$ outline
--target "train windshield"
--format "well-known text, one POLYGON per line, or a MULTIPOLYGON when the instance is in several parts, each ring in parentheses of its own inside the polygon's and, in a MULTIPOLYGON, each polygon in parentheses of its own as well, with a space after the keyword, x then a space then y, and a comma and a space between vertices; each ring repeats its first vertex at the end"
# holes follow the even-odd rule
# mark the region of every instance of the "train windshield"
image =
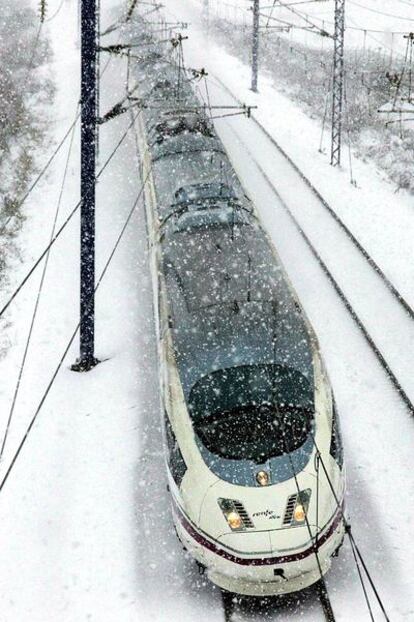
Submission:
POLYGON ((175 202, 177 203, 196 202, 210 199, 219 200, 236 200, 237 198, 232 188, 230 188, 227 184, 221 183, 207 183, 203 184, 199 184, 183 187, 176 191, 175 196, 175 202))
POLYGON ((312 387, 306 378, 298 370, 274 364, 243 366, 217 371, 201 379, 192 389, 189 400, 189 408, 196 435, 208 451, 222 458, 252 460, 259 464, 271 458, 295 451, 305 443, 310 431, 314 412, 312 387))

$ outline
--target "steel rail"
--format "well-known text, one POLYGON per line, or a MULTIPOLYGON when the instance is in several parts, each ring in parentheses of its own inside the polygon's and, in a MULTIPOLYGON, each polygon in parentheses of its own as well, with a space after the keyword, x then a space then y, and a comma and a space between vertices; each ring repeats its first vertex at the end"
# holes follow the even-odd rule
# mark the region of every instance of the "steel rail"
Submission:
MULTIPOLYGON (((337 622, 334 614, 327 591, 325 582, 319 581, 310 587, 316 595, 320 603, 322 610, 325 622, 337 622)), ((233 616, 236 612, 239 597, 240 598, 262 599, 260 596, 252 597, 243 597, 221 589, 221 597, 223 612, 223 618, 224 622, 233 622, 233 616)), ((293 596, 291 593, 286 595, 280 595, 281 598, 293 596)), ((272 601, 274 597, 263 597, 264 602, 265 601, 270 598, 272 601)))
POLYGON ((221 593, 222 602, 224 617, 224 622, 232 622, 232 616, 234 612, 235 608, 234 596, 232 593, 222 590, 221 593))
MULTIPOLYGON (((271 143, 287 161, 304 182, 326 210, 344 232, 370 266, 379 276, 393 296, 414 321, 414 310, 381 269, 375 261, 358 240, 321 194, 293 160, 259 121, 251 114, 250 118, 260 129, 271 143)), ((234 100, 241 104, 241 102, 221 80, 215 76, 214 79, 234 100)))
POLYGON ((412 415, 414 416, 414 405, 404 390, 397 377, 394 373, 376 344, 365 326, 327 266, 292 212, 280 195, 274 185, 249 148, 230 125, 229 127, 237 139, 241 143, 253 162, 289 217, 309 248, 349 313, 361 332, 392 384, 398 395, 412 415))
MULTIPOLYGON (((232 126, 228 125, 229 128, 247 152, 269 187, 276 197, 311 251, 323 271, 330 281, 336 292, 364 337, 392 384, 398 395, 412 415, 414 416, 414 404, 404 390, 400 382, 371 336, 368 330, 361 320, 345 294, 305 232, 292 212, 277 190, 270 178, 259 163, 250 149, 237 133, 232 126)), ((277 147, 280 151, 292 165, 305 181, 307 179, 304 175, 279 146, 277 147)), ((226 91, 237 101, 237 99, 225 85, 223 85, 226 91)), ((414 311, 409 307, 411 310, 410 317, 414 320, 414 311)), ((256 121, 257 125, 267 134, 267 131, 256 121)), ((313 188, 312 184, 307 180, 311 189, 313 188)), ((272 144, 277 142, 272 139, 272 144)), ((315 193, 320 196, 315 188, 315 193)), ((222 84, 220 80, 217 81, 222 84)))
POLYGON ((326 622, 335 622, 335 618, 330 601, 327 590, 326 585, 324 581, 318 581, 315 585, 315 589, 319 599, 323 612, 326 622))

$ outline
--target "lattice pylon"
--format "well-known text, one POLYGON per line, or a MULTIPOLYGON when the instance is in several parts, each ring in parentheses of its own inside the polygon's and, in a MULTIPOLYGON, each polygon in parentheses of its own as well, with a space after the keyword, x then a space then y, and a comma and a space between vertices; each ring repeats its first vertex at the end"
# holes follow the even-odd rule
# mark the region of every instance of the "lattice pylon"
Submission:
POLYGON ((332 100, 332 122, 331 145, 331 165, 336 166, 340 166, 341 153, 342 115, 343 108, 344 88, 344 45, 345 23, 345 0, 335 0, 335 19, 334 42, 333 75, 332 100))
POLYGON ((258 73, 259 51, 259 30, 260 8, 259 0, 253 0, 253 21, 252 44, 252 70, 251 89, 254 93, 258 91, 258 73))

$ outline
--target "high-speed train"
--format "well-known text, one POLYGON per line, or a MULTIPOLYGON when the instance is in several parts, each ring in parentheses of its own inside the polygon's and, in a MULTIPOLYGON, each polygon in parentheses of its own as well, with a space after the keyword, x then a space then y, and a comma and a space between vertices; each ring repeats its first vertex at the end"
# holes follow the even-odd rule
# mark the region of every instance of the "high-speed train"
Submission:
MULTIPOLYGON (((131 60, 130 73, 143 108, 136 121, 145 197, 157 330, 165 452, 173 517, 179 539, 215 584, 228 592, 250 595, 275 595, 300 590, 317 582, 326 573, 344 538, 343 504, 345 484, 340 433, 333 395, 315 335, 279 258, 241 184, 208 116, 195 95, 186 74, 163 46, 147 45, 139 59, 131 60)), ((135 23, 134 29, 146 28, 135 23)))

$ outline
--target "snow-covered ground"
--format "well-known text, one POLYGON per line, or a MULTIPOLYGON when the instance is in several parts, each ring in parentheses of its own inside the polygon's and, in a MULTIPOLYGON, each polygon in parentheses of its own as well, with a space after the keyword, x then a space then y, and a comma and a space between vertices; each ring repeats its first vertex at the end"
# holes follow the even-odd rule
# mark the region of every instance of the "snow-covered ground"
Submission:
MULTIPOLYGON (((171 620, 209 622, 223 619, 219 595, 182 551, 172 529, 161 446, 156 354, 143 208, 140 204, 97 295, 97 356, 105 361, 88 374, 75 374, 68 369, 78 354, 73 346, 0 497, 2 544, 0 619, 6 622, 95 620, 101 622, 171 620)), ((237 137, 242 136, 254 154, 259 138, 247 119, 217 124, 229 154, 274 241, 318 335, 335 390, 342 420, 348 473, 348 508, 355 535, 392 620, 414 620, 413 561, 411 553, 411 518, 414 508, 414 486, 410 467, 414 435, 414 424, 355 326, 237 137)), ((333 205, 401 291, 414 303, 412 245, 414 222, 411 199, 402 193, 396 196, 372 167, 358 163, 355 173, 359 188, 352 187, 345 171, 334 171, 312 147, 317 127, 264 79, 258 97, 248 92, 249 70, 210 41, 209 46, 201 31, 199 1, 166 0, 168 13, 191 22, 186 50, 187 64, 205 68, 222 79, 239 97, 260 106, 256 114, 333 205)), ((33 414, 78 319, 78 220, 73 221, 52 251, 31 348, 1 470, 5 468, 33 414)), ((98 185, 97 232, 98 275, 111 249, 140 188, 133 134, 119 150, 98 185)), ((77 2, 65 0, 62 9, 48 27, 55 55, 53 68, 58 90, 51 136, 59 139, 74 118, 78 96, 77 2)), ((65 163, 65 151, 26 206, 27 220, 19 240, 23 260, 12 267, 11 291, 48 241, 65 163)), ((36 276, 9 310, 7 336, 11 345, 6 358, 0 364, 0 396, 1 426, 5 425, 40 276, 36 276)), ((337 620, 369 620, 348 546, 329 573, 328 586, 337 620)), ((124 95, 126 63, 114 58, 103 76, 101 110, 105 112, 124 95)), ((59 218, 60 223, 78 200, 79 163, 77 131, 59 218)), ((246 615, 242 619, 321 620, 318 604, 309 598, 298 609, 246 615)), ((102 164, 130 122, 127 115, 102 126, 100 156, 102 164)), ((104 4, 103 27, 112 21, 108 10, 118 3, 107 0, 104 4)), ((283 199, 294 203, 294 188, 283 199)), ((220 99, 220 90, 212 87, 212 97, 220 99)), ((60 3, 50 0, 50 15, 60 3)))

